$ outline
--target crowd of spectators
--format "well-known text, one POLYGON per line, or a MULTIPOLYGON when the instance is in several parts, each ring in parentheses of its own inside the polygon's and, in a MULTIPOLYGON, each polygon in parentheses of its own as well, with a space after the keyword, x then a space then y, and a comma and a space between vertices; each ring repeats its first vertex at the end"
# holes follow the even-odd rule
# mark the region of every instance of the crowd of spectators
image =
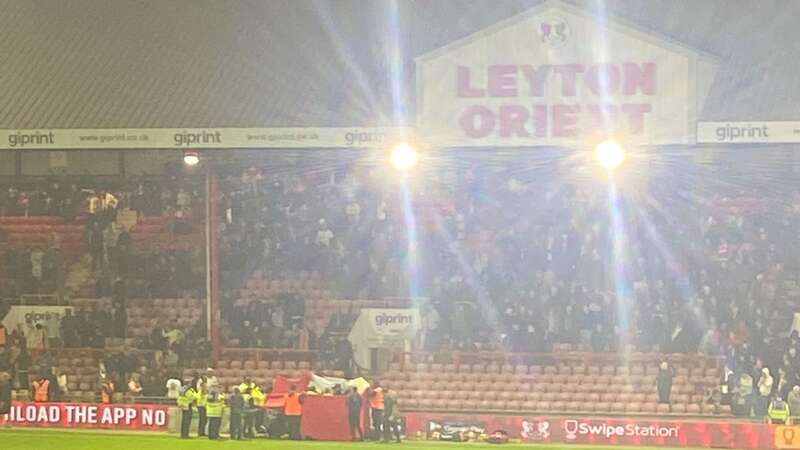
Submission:
MULTIPOLYGON (((255 269, 287 274, 315 270, 337 298, 425 297, 420 345, 430 351, 477 351, 547 352, 565 345, 597 352, 644 351, 709 353, 725 358, 730 396, 742 411, 762 411, 766 394, 787 396, 800 379, 799 338, 787 338, 798 301, 800 193, 793 177, 775 166, 771 177, 750 179, 722 164, 649 164, 646 176, 615 182, 579 174, 567 160, 516 156, 510 160, 467 157, 456 163, 451 160, 401 182, 382 167, 343 160, 326 168, 312 162, 266 165, 223 178, 221 185, 221 249, 223 334, 227 341, 246 347, 316 349, 336 360, 338 336, 347 331, 356 314, 338 313, 325 330, 314 329, 304 322, 306 302, 297 292, 278 293, 270 298, 239 299, 240 289, 255 269)), ((202 288, 196 270, 203 255, 195 251, 160 250, 134 255, 129 251, 130 235, 112 226, 115 209, 125 205, 141 213, 190 217, 197 196, 188 186, 168 182, 139 184, 130 190, 89 189, 69 183, 64 195, 46 183, 29 191, 11 187, 1 205, 3 214, 60 214, 70 221, 84 212, 77 205, 88 205, 87 244, 98 279, 98 291, 120 300, 135 297, 176 297, 202 288)), ((121 301, 87 319, 76 321, 63 340, 92 346, 96 335, 114 336, 121 301)), ((52 254, 20 259, 42 261, 41 271, 51 270, 52 254)), ((15 273, 37 272, 26 264, 10 264, 15 273)), ((166 335, 162 325, 155 326, 153 336, 166 335)), ((152 344, 167 355, 172 347, 152 344)))
POLYGON ((144 216, 153 216, 166 215, 181 217, 191 216, 199 195, 195 186, 177 172, 157 179, 130 178, 74 177, 65 176, 49 177, 39 181, 8 184, 1 188, 5 195, 0 196, 0 216, 59 216, 69 223, 88 215, 100 217, 104 216, 101 221, 106 223, 114 220, 117 210, 129 208, 144 216))
POLYGON ((115 391, 131 396, 164 396, 166 392, 166 381, 175 378, 179 379, 185 368, 208 365, 211 352, 205 333, 205 320, 199 321, 186 332, 174 327, 168 327, 165 321, 160 320, 155 324, 153 332, 147 339, 132 346, 108 346, 105 341, 114 334, 112 319, 107 309, 99 309, 90 314, 82 311, 73 314, 70 309, 58 324, 31 324, 8 331, 5 344, 0 346, 0 373, 9 373, 11 385, 16 389, 28 389, 34 380, 45 378, 51 380, 50 400, 56 400, 68 395, 69 374, 75 374, 72 367, 56 367, 56 359, 71 347, 93 348, 86 353, 98 358, 96 387, 107 380, 114 384, 115 391), (59 332, 53 333, 49 330, 50 326, 59 328, 59 332), (139 386, 142 390, 130 389, 132 384, 139 386))
MULTIPOLYGON (((199 296, 206 285, 200 280, 204 265, 202 248, 183 249, 147 242, 137 249, 130 228, 117 220, 119 212, 126 209, 134 211, 138 219, 157 216, 165 218, 163 231, 173 234, 185 234, 202 219, 203 208, 197 206, 202 200, 194 181, 177 174, 153 179, 49 178, 38 182, 7 185, 0 189, 0 216, 61 216, 65 223, 84 224, 84 253, 88 255, 95 298, 111 298, 88 311, 82 308, 68 309, 59 323, 39 323, 12 330, 6 346, 0 346, 0 372, 9 371, 17 387, 28 386, 27 369, 35 359, 38 366, 42 355, 60 352, 62 348, 106 348, 110 338, 127 338, 127 311, 129 299, 146 298, 176 298, 183 295, 199 296)), ((150 340, 136 343, 138 348, 146 348, 149 356, 127 350, 121 353, 112 350, 105 359, 103 371, 120 390, 135 375, 148 390, 163 396, 162 376, 174 376, 181 367, 209 354, 202 320, 183 331, 156 323, 150 340), (133 356, 145 358, 131 368, 133 356), (157 333, 163 333, 163 337, 156 339, 157 333)), ((56 293, 61 291, 68 268, 61 251, 61 238, 53 231, 46 248, 9 246, 3 256, 4 274, 13 288, 3 293, 10 297, 34 293, 56 293)), ((7 240, 9 234, 0 227, 0 240, 7 240)))
MULTIPOLYGON (((13 184, 1 189, 5 194, 0 197, 0 216, 61 216, 66 223, 85 223, 84 250, 91 258, 91 267, 97 278, 99 295, 106 295, 117 277, 138 279, 148 281, 139 289, 150 295, 166 295, 177 285, 177 289, 188 289, 193 282, 184 272, 192 268, 185 263, 186 252, 156 249, 147 253, 135 253, 129 229, 117 223, 117 213, 124 209, 130 209, 140 217, 162 216, 170 219, 170 232, 185 232, 190 223, 196 223, 202 216, 203 209, 196 206, 201 199, 195 184, 189 179, 175 175, 154 180, 131 179, 100 181, 92 179, 51 178, 27 185, 13 184)), ((13 294, 57 292, 62 288, 67 268, 61 250, 61 239, 57 232, 53 232, 46 247, 12 248, 3 255, 7 277, 13 281, 13 294)), ((0 242, 9 235, 0 228, 0 242)))
MULTIPOLYGON (((423 346, 429 350, 488 350, 540 352, 565 344, 598 352, 619 351, 701 352, 725 356, 731 370, 759 370, 758 359, 776 370, 783 355, 779 351, 788 335, 797 288, 800 196, 791 174, 777 174, 768 184, 746 179, 724 165, 652 164, 646 178, 612 186, 605 180, 575 177, 575 169, 555 160, 544 163, 524 159, 495 164, 476 161, 435 168, 418 177, 392 185, 381 167, 341 164, 331 171, 297 165, 288 170, 252 168, 224 180, 223 215, 223 282, 230 296, 225 316, 238 333, 271 335, 270 321, 250 320, 249 306, 232 307, 244 277, 255 269, 292 271, 316 270, 339 298, 426 297, 430 300, 423 313, 423 346), (691 176, 677 177, 683 171, 693 171, 691 176)), ((242 339, 249 345, 273 346, 274 339, 242 339)), ((258 301, 277 304, 273 298, 258 301)))

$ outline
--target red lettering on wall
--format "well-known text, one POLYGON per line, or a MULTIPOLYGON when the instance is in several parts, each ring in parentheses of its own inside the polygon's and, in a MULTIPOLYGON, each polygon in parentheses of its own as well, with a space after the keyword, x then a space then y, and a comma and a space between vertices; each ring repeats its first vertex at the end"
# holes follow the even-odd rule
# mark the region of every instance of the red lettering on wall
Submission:
POLYGON ((536 137, 543 138, 547 136, 548 128, 548 109, 547 105, 534 105, 533 110, 533 119, 536 137))
POLYGON ((627 114, 627 121, 629 125, 629 132, 634 135, 639 135, 643 134, 644 128, 644 115, 652 111, 652 106, 649 104, 623 104, 621 108, 623 113, 627 114))
POLYGON ((554 67, 554 72, 561 76, 562 94, 564 96, 572 97, 576 95, 576 84, 577 74, 584 72, 584 66, 581 64, 567 64, 563 65, 559 65, 554 67))
POLYGON ((527 137, 531 134, 526 130, 525 125, 528 120, 530 115, 528 110, 524 107, 520 105, 502 105, 499 109, 499 135, 502 137, 509 137, 513 134, 519 137, 527 137))
POLYGON ((580 111, 580 105, 568 105, 558 104, 552 106, 552 118, 553 126, 552 137, 573 137, 579 133, 575 127, 577 125, 578 119, 577 115, 580 111))
POLYGON ((520 68, 523 74, 527 79, 529 87, 529 96, 540 97, 544 95, 544 86, 551 69, 551 65, 543 65, 536 68, 530 65, 521 65, 520 68))
POLYGON ((591 92, 599 96, 612 95, 618 92, 621 81, 621 76, 620 71, 617 65, 607 64, 599 64, 588 67, 584 76, 585 81, 591 92))
POLYGON ((655 95, 656 91, 656 82, 657 64, 650 62, 640 64, 628 62, 622 64, 624 76, 623 93, 626 95, 635 95, 638 91, 645 95, 655 95))
POLYGON ((457 93, 458 97, 474 98, 475 97, 484 97, 485 93, 483 89, 474 88, 470 84, 470 68, 463 66, 458 66, 457 71, 457 93))
POLYGON ((459 123, 462 130, 470 137, 478 139, 486 137, 491 133, 495 126, 495 118, 493 112, 487 107, 480 105, 472 105, 466 109, 459 119, 459 123), (479 123, 475 124, 477 120, 479 123))
POLYGON ((488 67, 488 90, 489 96, 496 97, 517 97, 517 84, 516 80, 517 70, 517 66, 511 65, 493 65, 488 67))

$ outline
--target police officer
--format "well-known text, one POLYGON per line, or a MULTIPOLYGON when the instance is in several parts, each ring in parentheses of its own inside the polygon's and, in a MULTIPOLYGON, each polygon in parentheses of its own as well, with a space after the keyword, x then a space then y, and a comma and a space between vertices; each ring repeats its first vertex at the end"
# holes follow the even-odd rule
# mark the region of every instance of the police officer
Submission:
POLYGON ((183 439, 189 438, 189 433, 191 425, 193 412, 192 409, 192 404, 197 401, 197 394, 191 383, 187 383, 182 386, 177 399, 177 403, 181 411, 181 433, 180 437, 183 439))
POLYGON ((199 417, 198 424, 198 437, 202 437, 206 436, 207 416, 206 408, 208 392, 208 385, 206 377, 202 375, 195 384, 197 395, 197 401, 196 403, 199 417))
POLYGON ((790 414, 789 405, 778 396, 769 404, 768 411, 768 416, 771 424, 787 424, 790 414))
POLYGON ((251 391, 255 386, 255 384, 249 376, 245 376, 242 383, 238 386, 239 392, 243 395, 247 392, 251 391))
MULTIPOLYGON (((264 407, 266 395, 260 386, 256 385, 251 392, 251 399, 250 404, 254 411, 253 418, 253 424, 255 428, 255 432, 259 432, 261 433, 265 432, 264 427, 265 412, 264 407)), ((248 431, 246 423, 245 430, 245 435, 255 435, 253 430, 248 431)))
POLYGON ((207 398, 206 406, 208 419, 208 438, 211 440, 216 440, 220 439, 219 434, 224 407, 225 398, 223 394, 219 393, 217 389, 213 388, 207 398))

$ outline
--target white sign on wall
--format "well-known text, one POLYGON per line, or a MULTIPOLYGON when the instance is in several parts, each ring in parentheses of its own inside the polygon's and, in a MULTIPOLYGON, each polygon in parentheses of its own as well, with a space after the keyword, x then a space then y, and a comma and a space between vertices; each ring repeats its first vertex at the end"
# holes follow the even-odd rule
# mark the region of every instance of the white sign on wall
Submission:
POLYGON ((696 52, 612 19, 600 20, 573 6, 552 1, 422 56, 417 59, 417 125, 422 135, 432 142, 450 146, 481 146, 580 145, 609 134, 628 142, 647 145, 693 143, 698 107, 704 101, 717 67, 696 52))
POLYGON ((771 121, 767 122, 698 122, 697 141, 701 143, 734 144, 739 143, 800 143, 800 122, 794 121, 771 121))
POLYGON ((348 338, 353 347, 355 361, 362 367, 370 367, 369 353, 371 349, 382 348, 400 348, 409 351, 411 342, 416 336, 420 328, 420 314, 417 308, 392 309, 378 308, 366 308, 361 310, 359 315, 350 332, 348 338))
POLYGON ((60 335, 60 326, 62 318, 65 316, 67 310, 72 310, 72 307, 58 306, 27 306, 13 305, 2 322, 4 327, 10 332, 11 330, 18 329, 24 333, 29 332, 31 328, 37 324, 40 324, 48 329, 48 334, 52 336, 56 336, 60 335))
POLYGON ((409 131, 404 128, 372 128, 357 127, 353 128, 157 128, 135 129, 48 129, 0 130, 0 149, 145 149, 200 148, 218 149, 233 148, 378 148, 391 145, 404 137, 409 131))

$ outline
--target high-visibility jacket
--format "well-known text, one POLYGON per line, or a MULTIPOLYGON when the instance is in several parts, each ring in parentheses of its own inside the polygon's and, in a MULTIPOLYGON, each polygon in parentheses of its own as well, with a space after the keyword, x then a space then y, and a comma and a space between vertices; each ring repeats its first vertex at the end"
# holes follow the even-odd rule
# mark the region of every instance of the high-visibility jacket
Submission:
POLYGON ((252 383, 252 382, 248 384, 243 382, 238 387, 240 393, 244 396, 246 391, 249 389, 250 390, 254 389, 255 387, 255 383, 252 383))
POLYGON ((374 389, 371 396, 369 400, 371 409, 384 410, 384 393, 382 388, 378 387, 378 388, 374 389))
POLYGON ((768 410, 768 416, 771 421, 781 421, 782 423, 786 423, 790 416, 790 412, 789 407, 787 403, 781 400, 775 400, 770 403, 768 410))
POLYGON ((259 407, 263 406, 266 398, 266 395, 262 392, 260 388, 256 387, 257 388, 254 388, 251 394, 253 399, 253 404, 258 407, 259 407))
POLYGON ((191 405, 195 400, 196 402, 197 394, 193 387, 189 387, 181 390, 177 399, 177 405, 183 410, 187 410, 191 409, 191 405))
POLYGON ((102 403, 106 404, 110 404, 112 401, 112 397, 114 390, 114 386, 113 382, 108 381, 101 385, 101 399, 102 403))
POLYGON ((34 393, 34 402, 48 402, 49 386, 50 382, 46 379, 43 380, 39 381, 33 381, 34 393))
POLYGON ((223 412, 224 408, 224 403, 225 399, 223 394, 212 394, 207 397, 206 410, 208 417, 222 417, 223 412))
POLYGON ((301 394, 297 393, 289 393, 286 398, 284 409, 284 414, 287 416, 298 416, 302 415, 302 411, 301 394))
POLYGON ((196 393, 196 404, 198 408, 201 407, 206 407, 208 394, 203 388, 200 388, 196 393))

